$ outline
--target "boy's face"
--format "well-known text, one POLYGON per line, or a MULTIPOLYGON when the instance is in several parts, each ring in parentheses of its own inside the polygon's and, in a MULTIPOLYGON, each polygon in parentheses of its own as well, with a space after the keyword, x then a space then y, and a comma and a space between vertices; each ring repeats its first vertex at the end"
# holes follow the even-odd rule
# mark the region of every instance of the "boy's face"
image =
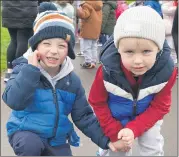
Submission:
POLYGON ((42 41, 38 44, 37 49, 39 51, 40 55, 40 59, 46 68, 56 68, 60 66, 58 65, 61 65, 66 57, 68 53, 68 45, 66 41, 62 39, 58 38, 53 38, 51 39, 46 39, 42 41))
POLYGON ((136 76, 142 75, 146 73, 149 69, 151 69, 153 65, 154 65, 156 60, 156 56, 159 51, 158 47, 153 41, 145 39, 137 38, 124 38, 120 40, 119 43, 118 49, 121 56, 122 62, 125 68, 130 71, 136 76))

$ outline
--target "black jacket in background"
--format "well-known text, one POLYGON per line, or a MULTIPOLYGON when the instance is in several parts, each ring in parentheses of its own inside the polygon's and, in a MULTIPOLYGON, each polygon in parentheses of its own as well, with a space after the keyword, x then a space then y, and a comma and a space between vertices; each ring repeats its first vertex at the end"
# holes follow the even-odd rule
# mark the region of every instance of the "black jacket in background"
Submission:
POLYGON ((8 28, 16 28, 20 29, 27 28, 31 28, 33 27, 33 23, 37 15, 37 11, 38 1, 36 0, 24 0, 26 1, 18 0, 3 0, 2 3, 2 26, 8 28))
POLYGON ((178 5, 177 7, 174 18, 173 22, 172 33, 173 38, 174 42, 175 49, 177 56, 177 60, 178 58, 178 5))
POLYGON ((38 0, 38 5, 43 2, 50 2, 50 0, 38 0))

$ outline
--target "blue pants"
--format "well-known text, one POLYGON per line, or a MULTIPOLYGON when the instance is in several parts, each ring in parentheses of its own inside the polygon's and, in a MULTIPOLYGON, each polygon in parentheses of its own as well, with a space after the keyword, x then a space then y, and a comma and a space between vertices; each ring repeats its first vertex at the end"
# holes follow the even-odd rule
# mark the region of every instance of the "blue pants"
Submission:
POLYGON ((36 134, 28 131, 17 131, 13 136, 9 138, 9 141, 16 155, 21 156, 72 156, 72 153, 69 144, 65 144, 60 146, 53 147, 51 146, 46 142, 42 141, 40 137, 36 134))
POLYGON ((102 44, 103 45, 104 45, 106 41, 107 41, 110 36, 111 35, 101 34, 100 37, 100 41, 102 44))

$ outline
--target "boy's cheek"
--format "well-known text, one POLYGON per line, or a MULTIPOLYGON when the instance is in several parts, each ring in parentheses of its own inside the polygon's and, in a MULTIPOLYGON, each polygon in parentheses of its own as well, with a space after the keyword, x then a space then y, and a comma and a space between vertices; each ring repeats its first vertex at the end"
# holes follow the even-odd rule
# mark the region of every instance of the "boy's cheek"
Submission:
POLYGON ((122 55, 121 54, 121 59, 122 63, 125 68, 129 68, 130 66, 129 58, 122 55))
POLYGON ((130 64, 124 64, 124 67, 128 70, 130 70, 130 64))

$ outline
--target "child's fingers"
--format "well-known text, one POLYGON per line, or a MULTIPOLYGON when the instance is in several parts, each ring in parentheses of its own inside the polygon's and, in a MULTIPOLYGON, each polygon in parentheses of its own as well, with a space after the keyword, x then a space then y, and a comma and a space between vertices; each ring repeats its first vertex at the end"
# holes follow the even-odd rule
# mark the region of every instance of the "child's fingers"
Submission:
POLYGON ((40 60, 41 55, 39 51, 37 50, 35 50, 34 52, 35 56, 36 54, 37 60, 40 60))
POLYGON ((113 152, 117 151, 117 150, 111 142, 110 142, 108 146, 109 146, 109 147, 113 152))
POLYGON ((125 150, 127 151, 125 152, 129 152, 131 148, 129 147, 128 146, 125 150))
POLYGON ((122 139, 124 141, 130 141, 131 139, 131 137, 127 136, 123 136, 122 139))
POLYGON ((123 135, 123 131, 121 130, 118 134, 118 139, 121 139, 123 135))
POLYGON ((129 147, 132 147, 132 141, 128 141, 130 142, 126 142, 125 145, 129 147))
POLYGON ((119 150, 123 152, 128 152, 131 148, 127 146, 122 148, 119 150))

